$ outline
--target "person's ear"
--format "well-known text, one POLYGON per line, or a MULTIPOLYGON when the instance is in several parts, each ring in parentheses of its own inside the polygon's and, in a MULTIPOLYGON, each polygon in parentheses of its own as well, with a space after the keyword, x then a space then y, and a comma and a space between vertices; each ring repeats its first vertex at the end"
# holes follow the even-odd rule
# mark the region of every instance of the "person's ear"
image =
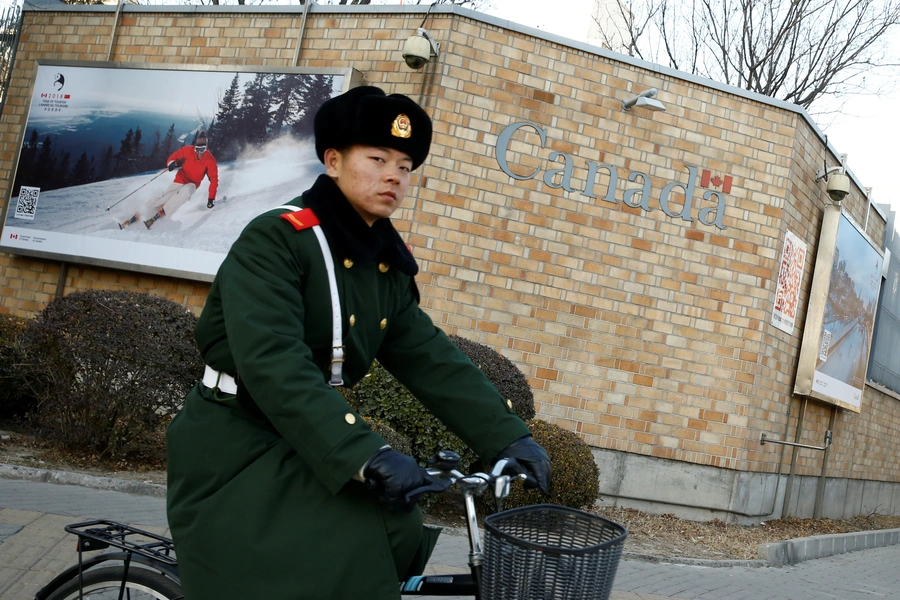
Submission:
POLYGON ((342 159, 341 152, 333 148, 329 148, 324 153, 323 158, 323 162, 325 166, 327 175, 333 178, 339 176, 342 159))

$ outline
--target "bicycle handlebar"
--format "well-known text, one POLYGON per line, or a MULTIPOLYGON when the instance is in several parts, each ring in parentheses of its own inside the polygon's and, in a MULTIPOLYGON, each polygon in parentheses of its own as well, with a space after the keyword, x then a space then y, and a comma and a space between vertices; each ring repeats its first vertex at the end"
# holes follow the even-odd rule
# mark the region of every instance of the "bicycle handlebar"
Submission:
POLYGON ((460 460, 458 454, 450 451, 441 450, 428 463, 429 467, 426 469, 431 480, 429 484, 409 491, 405 496, 405 500, 411 504, 418 502, 425 493, 442 493, 454 485, 459 486, 465 494, 479 495, 492 486, 495 499, 502 500, 510 493, 510 482, 517 480, 527 480, 531 478, 519 464, 514 459, 500 459, 494 466, 490 474, 479 472, 465 475, 458 471, 460 460))

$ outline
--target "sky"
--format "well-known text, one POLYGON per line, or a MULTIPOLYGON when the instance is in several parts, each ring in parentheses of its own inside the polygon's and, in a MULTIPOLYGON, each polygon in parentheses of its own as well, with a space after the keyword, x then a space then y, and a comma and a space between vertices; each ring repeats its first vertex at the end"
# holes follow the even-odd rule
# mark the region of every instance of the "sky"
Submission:
MULTIPOLYGON (((892 204, 895 210, 900 210, 900 178, 893 176, 897 167, 893 165, 897 143, 900 138, 900 85, 894 92, 881 96, 851 96, 836 117, 828 117, 828 123, 817 123, 838 154, 848 154, 848 167, 864 187, 872 188, 871 198, 873 202, 892 204)), ((491 5, 479 11, 579 41, 586 41, 592 17, 593 0, 491 0, 491 5)), ((893 47, 900 51, 900 35, 893 47)))

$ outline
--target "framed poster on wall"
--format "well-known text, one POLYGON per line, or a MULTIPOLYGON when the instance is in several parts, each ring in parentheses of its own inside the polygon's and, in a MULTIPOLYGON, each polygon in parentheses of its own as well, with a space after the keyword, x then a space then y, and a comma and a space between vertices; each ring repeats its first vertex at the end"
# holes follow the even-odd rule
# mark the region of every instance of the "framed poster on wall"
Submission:
POLYGON ((789 334, 792 333, 796 320, 800 296, 800 291, 807 251, 807 246, 800 238, 788 230, 786 232, 776 288, 776 293, 771 323, 777 328, 789 334))
POLYGON ((0 236, 0 251, 210 281, 242 228, 255 216, 292 199, 308 188, 323 169, 314 152, 313 115, 325 100, 358 84, 361 74, 351 69, 263 69, 252 67, 157 66, 116 63, 55 62, 37 64, 30 104, 0 236), (167 164, 184 157, 190 163, 168 170, 167 164), (184 203, 167 201, 176 193, 184 203))
POLYGON ((828 207, 824 216, 799 362, 795 393, 805 395, 855 411, 860 412, 881 280, 883 254, 854 222, 837 207, 828 207))

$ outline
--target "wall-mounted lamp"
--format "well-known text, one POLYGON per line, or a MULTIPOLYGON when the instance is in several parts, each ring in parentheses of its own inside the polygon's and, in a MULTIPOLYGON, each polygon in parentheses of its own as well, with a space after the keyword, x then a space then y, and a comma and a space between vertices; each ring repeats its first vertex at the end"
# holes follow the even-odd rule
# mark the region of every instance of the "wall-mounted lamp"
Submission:
POLYGON ((847 155, 841 155, 841 165, 832 167, 827 167, 824 163, 822 168, 816 170, 816 182, 820 181, 824 179, 827 183, 826 189, 829 196, 834 204, 839 205, 844 198, 849 194, 850 188, 850 179, 846 172, 846 163, 847 155))
POLYGON ((634 98, 623 102, 622 106, 623 110, 628 111, 634 107, 645 108, 651 111, 665 111, 666 107, 660 101, 653 99, 659 91, 655 88, 650 89, 646 90, 634 98))
POLYGON ((419 27, 416 33, 408 38, 403 46, 402 55, 408 67, 412 69, 420 69, 426 65, 432 58, 438 58, 439 43, 435 42, 428 32, 424 28, 419 27))

